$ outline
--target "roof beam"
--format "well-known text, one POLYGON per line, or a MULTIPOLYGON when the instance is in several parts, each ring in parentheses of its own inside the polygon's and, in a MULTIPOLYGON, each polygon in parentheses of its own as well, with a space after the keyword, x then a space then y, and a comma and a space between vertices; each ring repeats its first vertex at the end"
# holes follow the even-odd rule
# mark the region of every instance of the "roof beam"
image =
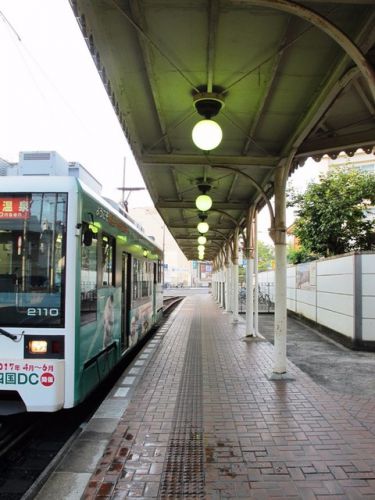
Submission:
POLYGON ((373 103, 369 100, 362 87, 359 81, 357 80, 358 81, 354 81, 353 85, 356 90, 357 93, 365 105, 372 116, 375 116, 375 107, 373 103))
POLYGON ((242 151, 242 155, 246 155, 252 142, 251 138, 255 136, 255 131, 261 119, 263 111, 271 95, 274 84, 279 67, 288 41, 288 37, 290 34, 290 26, 292 21, 288 19, 286 30, 283 37, 282 41, 275 55, 272 68, 270 77, 267 83, 262 96, 260 98, 259 104, 248 133, 247 138, 242 151))
POLYGON ((213 91, 214 73, 215 51, 215 43, 216 39, 218 22, 219 14, 219 7, 218 0, 209 0, 208 27, 208 34, 207 57, 207 92, 211 93, 213 91))
MULTIPOLYGON (((307 112, 303 117, 295 132, 284 148, 283 153, 285 155, 293 149, 297 150, 297 157, 304 157, 317 155, 320 156, 326 152, 335 150, 343 147, 343 136, 326 139, 325 144, 323 139, 319 139, 319 144, 314 140, 303 142, 313 130, 316 130, 325 119, 326 114, 338 96, 347 85, 354 82, 358 79, 360 72, 357 67, 353 67, 342 76, 343 72, 349 61, 348 55, 344 54, 341 59, 333 70, 329 72, 329 76, 320 94, 307 112), (328 149, 324 150, 324 143, 328 149)), ((374 33, 375 13, 373 13, 357 35, 355 39, 356 44, 365 52, 369 49, 374 37, 374 33)), ((363 137, 361 143, 357 143, 361 138, 353 135, 350 141, 350 145, 347 149, 356 149, 361 146, 366 144, 368 137, 363 137)))
POLYGON ((206 165, 210 166, 223 165, 234 166, 232 167, 240 166, 272 168, 278 165, 279 157, 274 156, 268 157, 263 156, 257 157, 231 156, 219 156, 210 155, 209 159, 206 155, 198 155, 156 154, 143 154, 141 158, 141 162, 143 166, 166 166, 176 165, 189 167, 192 165, 206 165))
MULTIPOLYGON (((163 114, 159 94, 157 88, 157 84, 152 65, 150 54, 149 43, 147 43, 144 37, 140 35, 139 31, 137 31, 138 40, 142 51, 143 59, 154 102, 163 139, 166 150, 169 154, 172 150, 172 148, 168 137, 166 123, 163 114)), ((137 25, 142 29, 143 33, 146 33, 145 25, 146 25, 145 17, 139 5, 138 0, 130 0, 130 7, 132 15, 137 21, 137 25)))
POLYGON ((331 138, 321 138, 304 143, 295 158, 310 156, 320 156, 324 154, 328 154, 335 151, 339 152, 344 151, 351 151, 356 150, 361 147, 373 146, 375 143, 374 127, 366 132, 362 132, 345 135, 336 136, 331 138))
MULTIPOLYGON (((319 4, 325 3, 329 5, 330 4, 339 4, 343 5, 352 4, 354 3, 353 0, 305 0, 304 4, 312 4, 321 3, 319 4)), ((355 0, 355 4, 362 5, 373 5, 373 0, 355 0)))
MULTIPOLYGON (((179 209, 183 208, 188 209, 195 209, 196 211, 196 206, 194 201, 182 201, 178 199, 173 200, 169 199, 160 199, 155 205, 157 209, 179 209)), ((224 202, 214 201, 215 208, 225 210, 239 210, 241 211, 247 209, 250 203, 234 202, 224 202)))
MULTIPOLYGON (((341 91, 345 88, 347 84, 355 80, 359 77, 359 70, 356 66, 350 70, 343 76, 343 72, 347 66, 349 59, 348 55, 344 54, 341 59, 333 70, 329 72, 329 76, 321 92, 308 111, 304 115, 298 126, 297 126, 293 135, 287 143, 284 148, 281 156, 287 156, 292 149, 298 149, 298 155, 300 152, 299 147, 312 130, 317 127, 341 91)), ((375 22, 375 13, 373 13, 357 35, 355 41, 362 50, 367 50, 374 35, 373 27, 375 22)))
MULTIPOLYGON (((197 224, 196 222, 196 224, 176 225, 167 225, 168 229, 184 231, 185 230, 196 230, 197 224)), ((220 226, 221 230, 223 230, 228 231, 228 232, 233 230, 233 224, 225 226, 222 223, 220 226)), ((208 232, 209 234, 211 230, 211 227, 208 232)), ((205 236, 208 237, 206 232, 205 236)))
MULTIPOLYGON (((234 187, 236 183, 238 178, 238 174, 236 173, 234 173, 230 188, 229 188, 226 199, 226 203, 229 203, 231 198, 232 192, 233 194, 234 187)), ((215 201, 215 206, 217 206, 217 208, 221 208, 222 207, 218 207, 216 202, 215 201)))
POLYGON ((276 9, 297 16, 314 25, 319 29, 324 32, 335 41, 354 62, 364 77, 369 86, 371 92, 375 99, 375 72, 371 64, 353 41, 341 30, 328 19, 314 10, 308 8, 296 2, 288 0, 230 0, 231 4, 243 6, 250 5, 265 7, 272 9, 276 9))

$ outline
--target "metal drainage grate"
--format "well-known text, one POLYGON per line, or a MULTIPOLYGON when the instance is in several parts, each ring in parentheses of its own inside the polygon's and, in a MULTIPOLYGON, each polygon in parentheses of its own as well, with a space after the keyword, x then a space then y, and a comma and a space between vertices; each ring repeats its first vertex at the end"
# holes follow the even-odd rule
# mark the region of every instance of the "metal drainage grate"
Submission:
POLYGON ((161 483, 160 498, 204 498, 204 460, 203 431, 202 376, 201 337, 200 318, 193 320, 190 330, 186 348, 186 352, 174 415, 174 424, 168 444, 166 458, 161 483))

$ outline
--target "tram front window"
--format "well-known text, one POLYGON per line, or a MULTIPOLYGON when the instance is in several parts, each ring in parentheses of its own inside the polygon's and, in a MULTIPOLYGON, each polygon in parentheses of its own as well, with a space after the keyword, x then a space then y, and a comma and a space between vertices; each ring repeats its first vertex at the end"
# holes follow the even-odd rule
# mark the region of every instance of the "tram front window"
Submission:
POLYGON ((65 265, 67 196, 65 193, 18 193, 14 194, 0 194, 0 326, 30 326, 35 325, 57 327, 64 325, 65 265))

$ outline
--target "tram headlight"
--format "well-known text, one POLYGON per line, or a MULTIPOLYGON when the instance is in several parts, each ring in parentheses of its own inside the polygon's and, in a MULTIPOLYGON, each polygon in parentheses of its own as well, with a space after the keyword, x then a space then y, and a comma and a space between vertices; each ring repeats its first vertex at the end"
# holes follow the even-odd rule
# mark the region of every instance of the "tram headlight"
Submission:
POLYGON ((24 335, 24 355, 25 359, 64 359, 65 354, 64 343, 64 336, 60 335, 39 336, 35 335, 24 335))
POLYGON ((37 354, 42 354, 47 353, 48 345, 47 341, 45 340, 30 340, 28 345, 28 349, 30 353, 37 354))

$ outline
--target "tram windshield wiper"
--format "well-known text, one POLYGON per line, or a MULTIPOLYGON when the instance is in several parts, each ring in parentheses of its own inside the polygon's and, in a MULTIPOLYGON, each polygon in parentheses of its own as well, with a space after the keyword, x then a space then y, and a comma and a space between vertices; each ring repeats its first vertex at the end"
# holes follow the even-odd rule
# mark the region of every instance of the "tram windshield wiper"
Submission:
POLYGON ((1 328, 0 329, 0 334, 5 336, 9 338, 14 341, 18 340, 17 339, 17 335, 12 334, 6 331, 1 328))

